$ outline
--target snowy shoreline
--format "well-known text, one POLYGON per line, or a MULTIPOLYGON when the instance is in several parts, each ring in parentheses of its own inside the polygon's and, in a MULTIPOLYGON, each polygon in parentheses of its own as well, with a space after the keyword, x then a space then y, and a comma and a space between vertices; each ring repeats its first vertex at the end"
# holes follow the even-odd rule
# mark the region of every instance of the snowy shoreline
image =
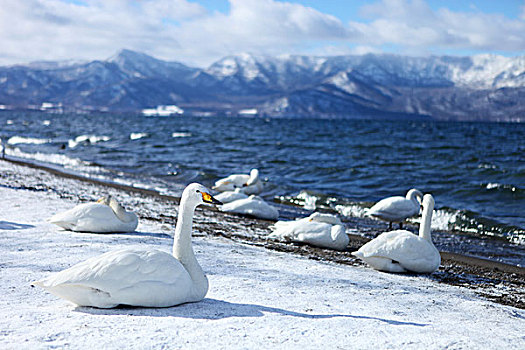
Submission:
MULTIPOLYGON (((162 194, 155 191, 138 187, 86 177, 42 164, 9 158, 7 162, 0 161, 0 169, 4 175, 0 177, 0 185, 12 188, 20 188, 53 192, 64 198, 73 199, 74 203, 97 200, 102 193, 120 197, 128 207, 133 208, 142 218, 174 226, 176 214, 172 204, 178 204, 179 197, 162 194), (9 167, 1 169, 3 163, 9 167)), ((374 237, 382 231, 381 226, 376 224, 376 220, 365 220, 358 218, 346 217, 346 230, 351 239, 346 250, 341 252, 304 245, 279 242, 267 239, 272 221, 268 221, 223 213, 213 207, 200 212, 204 215, 211 216, 212 223, 200 228, 209 235, 224 237, 239 242, 265 247, 269 249, 302 255, 314 260, 329 261, 357 266, 363 266, 362 262, 350 254, 369 240, 362 235, 374 237)), ((492 259, 481 259, 440 249, 442 257, 441 269, 430 276, 438 282, 470 288, 489 299, 503 304, 525 309, 525 268, 498 262, 492 259)), ((504 244, 495 250, 499 256, 509 255, 520 261, 523 247, 504 244)), ((465 240, 457 241, 459 251, 475 249, 476 245, 481 244, 481 250, 485 242, 470 238, 471 242, 465 247, 465 240)), ((302 216, 303 212, 288 206, 280 206, 281 213, 285 212, 286 217, 302 216)), ((438 232, 432 239, 442 239, 444 232, 438 232)), ((502 244, 501 240, 493 240, 490 244, 502 244)), ((453 241, 443 247, 448 250, 453 241)))
MULTIPOLYGON (((129 192, 0 161, 1 177, 10 181, 1 185, 0 224, 2 257, 2 288, 0 342, 3 348, 95 347, 114 348, 210 348, 386 348, 454 347, 465 348, 524 348, 525 311, 515 307, 500 305, 480 296, 480 281, 464 276, 465 288, 443 283, 460 269, 460 265, 449 265, 446 258, 442 269, 430 277, 411 275, 403 276, 376 272, 363 266, 348 255, 311 247, 265 242, 269 222, 227 215, 205 208, 198 210, 195 220, 194 241, 196 254, 210 280, 210 292, 202 302, 162 309, 123 308, 108 310, 76 307, 38 288, 30 288, 30 282, 66 268, 80 261, 113 249, 151 247, 170 252, 176 207, 171 199, 138 192, 129 192), (124 202, 126 207, 139 209, 141 221, 136 233, 99 235, 63 231, 43 220, 48 217, 77 203, 95 198, 103 192, 115 195, 124 202)), ((501 279, 495 293, 507 293, 521 299, 524 293, 501 279)), ((518 273, 516 280, 524 280, 518 273)))

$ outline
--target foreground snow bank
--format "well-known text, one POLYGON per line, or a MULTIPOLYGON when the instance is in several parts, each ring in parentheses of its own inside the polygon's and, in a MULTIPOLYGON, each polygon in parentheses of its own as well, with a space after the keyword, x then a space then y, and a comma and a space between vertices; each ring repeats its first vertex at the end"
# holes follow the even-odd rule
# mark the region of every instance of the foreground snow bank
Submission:
POLYGON ((390 275, 365 268, 324 263, 211 237, 195 231, 194 246, 197 256, 210 281, 210 290, 205 301, 170 308, 101 309, 76 307, 38 288, 30 288, 30 282, 66 268, 80 261, 113 249, 126 248, 155 248, 169 252, 172 244, 170 227, 151 222, 141 222, 136 233, 101 235, 63 231, 43 220, 49 216, 77 204, 60 198, 52 193, 0 188, 0 252, 1 260, 0 341, 1 348, 30 348, 56 347, 91 348, 312 348, 420 348, 424 346, 435 348, 525 348, 525 311, 481 299, 466 289, 439 284, 425 277, 390 275))

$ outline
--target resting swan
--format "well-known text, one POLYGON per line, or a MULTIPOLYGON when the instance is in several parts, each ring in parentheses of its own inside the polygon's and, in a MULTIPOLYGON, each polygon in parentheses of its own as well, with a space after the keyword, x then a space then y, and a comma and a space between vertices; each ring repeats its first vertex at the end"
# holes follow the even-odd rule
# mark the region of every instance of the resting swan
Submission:
POLYGON ((431 273, 437 270, 440 264, 441 260, 440 254, 432 242, 431 235, 431 226, 432 212, 434 208, 434 199, 430 194, 426 194, 423 199, 423 210, 422 219, 419 230, 419 237, 406 230, 398 230, 384 233, 364 245, 357 251, 352 254, 369 264, 374 269, 390 272, 402 272, 431 273))
POLYGON ((336 216, 329 214, 322 214, 316 212, 305 218, 294 221, 278 221, 273 226, 274 231, 268 236, 270 238, 283 239, 288 241, 308 243, 312 245, 331 249, 342 250, 346 248, 349 242, 349 238, 345 231, 344 225, 336 216))
POLYGON ((221 206, 220 210, 224 212, 228 212, 248 215, 264 219, 271 220, 275 220, 279 217, 279 212, 277 208, 268 204, 262 198, 252 195, 247 198, 236 200, 221 206))
POLYGON ((203 203, 220 204, 204 186, 195 183, 187 186, 182 195, 174 238, 173 255, 154 249, 128 249, 112 251, 87 260, 33 284, 41 287, 58 296, 81 306, 91 306, 101 308, 110 308, 122 305, 149 307, 167 307, 189 302, 195 302, 203 299, 208 289, 208 281, 194 255, 191 242, 191 235, 194 211, 197 206, 203 203))
POLYGON ((392 229, 392 222, 399 222, 400 230, 402 227, 402 222, 408 218, 418 214, 420 210, 420 202, 423 196, 423 195, 418 189, 412 189, 407 192, 406 197, 399 196, 395 196, 382 199, 366 211, 365 215, 389 222, 389 228, 392 229))
POLYGON ((220 192, 230 191, 234 191, 236 188, 240 188, 243 193, 250 194, 257 194, 261 193, 264 187, 263 183, 259 177, 259 169, 252 169, 249 175, 245 174, 233 174, 225 178, 218 180, 212 188, 220 192))
POLYGON ((112 196, 106 196, 93 203, 85 203, 77 206, 64 212, 56 214, 47 220, 48 221, 61 227, 68 230, 82 232, 106 233, 115 232, 131 232, 135 230, 138 224, 138 218, 136 214, 132 212, 127 212, 112 196))

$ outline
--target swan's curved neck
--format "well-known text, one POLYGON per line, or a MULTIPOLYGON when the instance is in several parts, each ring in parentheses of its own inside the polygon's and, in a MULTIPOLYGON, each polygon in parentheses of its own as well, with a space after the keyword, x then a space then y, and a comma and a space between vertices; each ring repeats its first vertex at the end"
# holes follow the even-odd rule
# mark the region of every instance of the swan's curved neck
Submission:
POLYGON ((422 219, 420 224, 419 233, 419 237, 423 238, 431 242, 431 229, 432 215, 434 207, 434 205, 427 205, 423 207, 422 219))
POLYGON ((135 220, 136 216, 132 213, 126 211, 122 206, 115 202, 110 202, 110 204, 109 205, 115 214, 121 221, 126 222, 130 222, 135 220))
POLYGON ((177 223, 175 230, 173 249, 173 256, 180 261, 187 271, 194 282, 197 294, 203 293, 206 294, 208 287, 208 282, 206 277, 203 272, 201 267, 195 257, 191 241, 193 218, 195 210, 195 206, 187 202, 184 197, 180 203, 177 223))
POLYGON ((250 173, 250 177, 246 183, 246 186, 249 186, 255 183, 259 180, 259 173, 258 171, 254 171, 250 173))
POLYGON ((420 192, 416 191, 413 190, 408 193, 407 194, 406 198, 413 202, 417 205, 419 205, 418 197, 418 195, 420 199, 422 196, 420 192))

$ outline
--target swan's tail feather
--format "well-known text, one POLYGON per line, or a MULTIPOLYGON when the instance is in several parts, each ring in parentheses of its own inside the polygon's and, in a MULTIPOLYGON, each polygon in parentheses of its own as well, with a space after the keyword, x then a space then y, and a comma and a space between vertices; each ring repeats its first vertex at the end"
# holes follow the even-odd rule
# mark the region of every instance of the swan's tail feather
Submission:
POLYGON ((353 255, 361 259, 364 258, 364 254, 361 251, 357 250, 359 251, 355 251, 351 253, 353 255))
POLYGON ((69 230, 73 230, 75 225, 75 224, 70 222, 62 221, 56 220, 58 221, 47 221, 50 223, 58 226, 63 228, 64 229, 69 230))
POLYGON ((111 308, 120 304, 114 302, 110 293, 100 289, 88 286, 76 284, 61 284, 50 286, 51 285, 46 285, 45 280, 33 282, 32 285, 37 285, 45 289, 49 292, 57 296, 80 306, 91 306, 101 308, 111 308))

